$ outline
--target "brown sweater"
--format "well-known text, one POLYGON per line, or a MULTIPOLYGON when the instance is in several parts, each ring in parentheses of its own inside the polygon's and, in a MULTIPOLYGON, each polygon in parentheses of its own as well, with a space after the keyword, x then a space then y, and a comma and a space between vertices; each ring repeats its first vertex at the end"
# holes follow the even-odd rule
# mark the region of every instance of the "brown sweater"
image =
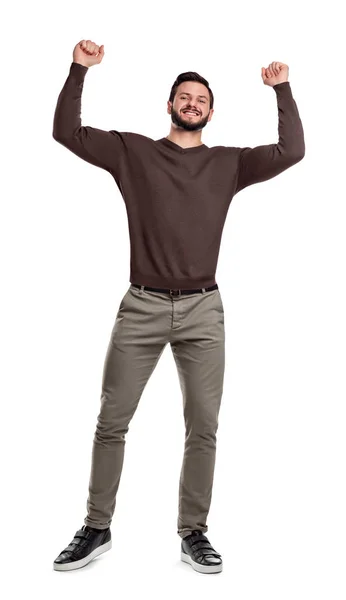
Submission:
POLYGON ((270 179, 300 161, 305 153, 303 128, 289 82, 280 83, 273 87, 277 97, 279 142, 255 147, 201 146, 184 148, 164 137, 157 140, 133 132, 105 131, 89 126, 81 126, 81 98, 84 80, 88 68, 72 61, 69 74, 59 96, 54 117, 53 138, 84 160, 109 172, 113 177, 124 200, 127 211, 131 254, 129 282, 168 289, 189 289, 213 286, 216 282, 215 276, 223 228, 232 197, 247 186, 270 179))

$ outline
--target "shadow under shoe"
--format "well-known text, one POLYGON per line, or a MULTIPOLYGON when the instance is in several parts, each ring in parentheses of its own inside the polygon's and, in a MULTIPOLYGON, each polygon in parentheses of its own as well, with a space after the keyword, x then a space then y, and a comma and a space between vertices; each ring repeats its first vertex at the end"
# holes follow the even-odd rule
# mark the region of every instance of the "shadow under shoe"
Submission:
POLYGON ((77 569, 83 567, 96 557, 101 554, 111 549, 112 545, 110 528, 104 529, 95 529, 85 525, 81 529, 77 531, 73 539, 70 543, 59 555, 54 561, 53 566, 54 570, 64 571, 77 569))
POLYGON ((181 544, 181 560, 189 564, 197 571, 201 573, 216 573, 221 572, 223 567, 221 555, 212 547, 207 537, 200 530, 194 530, 191 534, 182 539, 181 544))

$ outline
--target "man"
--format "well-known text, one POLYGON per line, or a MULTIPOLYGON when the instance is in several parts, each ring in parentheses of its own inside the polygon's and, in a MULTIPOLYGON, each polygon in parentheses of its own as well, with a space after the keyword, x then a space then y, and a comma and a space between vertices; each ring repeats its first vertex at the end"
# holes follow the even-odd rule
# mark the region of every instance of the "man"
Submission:
POLYGON ((241 190, 250 185, 272 178, 301 160, 305 153, 303 128, 288 80, 288 66, 275 61, 261 72, 263 83, 276 91, 279 119, 279 143, 249 148, 217 146, 210 148, 201 141, 202 130, 212 118, 214 98, 208 82, 195 72, 182 73, 173 84, 166 111, 172 116, 169 136, 156 140, 132 132, 104 131, 81 124, 81 97, 84 79, 88 68, 103 61, 104 47, 84 39, 75 46, 69 75, 59 96, 54 118, 53 138, 84 160, 109 172, 117 184, 125 203, 128 217, 131 248, 130 285, 121 302, 111 336, 104 366, 100 411, 93 443, 87 514, 83 526, 54 562, 54 570, 69 570, 83 567, 95 557, 111 548, 110 528, 123 465, 125 437, 142 393, 166 345, 170 343, 177 367, 183 398, 186 433, 184 455, 179 485, 178 533, 181 538, 181 559, 203 574, 222 571, 222 558, 211 545, 205 534, 208 529, 206 522, 211 502, 219 411, 222 394, 225 360, 224 310, 215 275, 223 227, 231 200, 241 190))

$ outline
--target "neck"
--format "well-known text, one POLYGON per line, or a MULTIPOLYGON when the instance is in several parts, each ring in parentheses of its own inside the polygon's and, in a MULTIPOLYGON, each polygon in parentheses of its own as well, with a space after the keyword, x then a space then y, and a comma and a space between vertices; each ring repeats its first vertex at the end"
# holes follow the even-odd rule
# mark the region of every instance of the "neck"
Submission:
POLYGON ((203 145, 200 134, 199 134, 197 138, 196 139, 196 135, 192 135, 186 136, 186 134, 178 134, 170 132, 170 134, 165 138, 177 144, 184 148, 191 147, 197 147, 203 145))

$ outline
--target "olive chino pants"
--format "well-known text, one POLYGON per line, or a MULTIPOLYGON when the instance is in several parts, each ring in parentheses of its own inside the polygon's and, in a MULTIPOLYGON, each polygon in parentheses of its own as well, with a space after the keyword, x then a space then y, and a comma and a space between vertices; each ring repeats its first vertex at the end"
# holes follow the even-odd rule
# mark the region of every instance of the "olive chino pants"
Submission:
POLYGON ((179 295, 148 290, 143 285, 139 288, 131 283, 120 304, 110 339, 103 369, 101 403, 92 448, 91 468, 85 525, 99 529, 108 528, 111 523, 124 460, 125 437, 145 386, 154 370, 167 343, 170 343, 176 365, 182 394, 185 425, 185 446, 179 484, 179 500, 177 526, 177 533, 183 538, 196 529, 207 532, 207 517, 211 502, 216 452, 216 438, 219 411, 223 388, 225 353, 224 311, 219 288, 179 295))

